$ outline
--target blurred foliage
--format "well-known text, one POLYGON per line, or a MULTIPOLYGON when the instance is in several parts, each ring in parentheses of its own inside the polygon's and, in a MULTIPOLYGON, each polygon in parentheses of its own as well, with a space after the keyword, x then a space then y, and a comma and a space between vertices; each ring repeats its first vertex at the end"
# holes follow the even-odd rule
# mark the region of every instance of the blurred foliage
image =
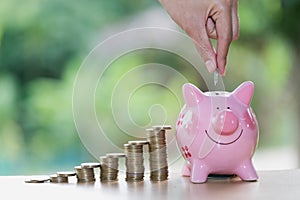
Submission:
MULTIPOLYGON (((91 0, 87 1, 81 0, 1 0, 0 5, 0 161, 0 175, 17 174, 40 173, 64 168, 68 169, 72 166, 84 161, 93 159, 85 150, 77 135, 72 114, 72 92, 74 79, 77 71, 84 57, 91 49, 90 44, 95 41, 102 30, 114 23, 121 22, 124 18, 146 10, 152 6, 160 6, 156 1, 141 1, 131 0, 121 1, 91 0)), ((241 35, 239 40, 234 42, 231 47, 228 60, 228 72, 224 80, 227 90, 232 90, 244 80, 253 80, 257 86, 252 104, 260 123, 261 138, 260 147, 275 145, 289 145, 294 143, 298 129, 299 117, 299 105, 300 99, 297 89, 300 80, 290 78, 299 75, 299 58, 300 26, 298 25, 300 2, 296 0, 264 0, 260 1, 239 1, 239 10, 241 35)), ((173 55, 163 52, 154 52, 150 50, 129 55, 113 63, 111 70, 106 72, 104 83, 107 87, 107 91, 98 91, 96 98, 105 98, 107 102, 98 103, 95 108, 102 111, 102 115, 110 112, 109 93, 117 80, 127 71, 140 64, 151 62, 162 63, 172 67, 189 77, 189 81, 203 87, 202 80, 195 76, 192 68, 189 64, 173 55)), ((146 125, 149 117, 144 114, 149 104, 159 101, 157 96, 151 98, 137 90, 129 107, 135 113, 133 117, 138 124, 146 125)), ((171 108, 176 105, 171 94, 163 93, 163 88, 144 87, 148 93, 160 92, 162 104, 168 107, 172 116, 176 120, 177 110, 171 108)), ((177 81, 167 76, 165 81, 172 86, 177 81)), ((112 131, 118 133, 117 127, 112 127, 112 131)), ((107 117, 107 127, 112 125, 107 117)), ((137 74, 137 78, 143 78, 143 74, 137 74)))
POLYGON ((97 36, 103 27, 119 20, 124 16, 128 16, 147 7, 150 2, 129 0, 125 1, 85 0, 30 0, 26 1, 18 0, 5 0, 0 2, 0 89, 1 93, 0 100, 0 142, 1 146, 0 161, 0 174, 23 173, 38 173, 44 170, 49 166, 68 166, 77 164, 91 157, 82 147, 76 132, 72 116, 72 90, 75 74, 82 60, 81 55, 88 54, 90 41, 97 36))
POLYGON ((97 33, 103 25, 112 23, 123 16, 128 15, 138 10, 142 9, 147 5, 146 1, 137 2, 133 0, 127 1, 106 1, 92 0, 88 1, 80 0, 67 0, 63 1, 57 0, 30 0, 26 1, 18 0, 6 0, 1 2, 0 14, 0 27, 2 40, 1 41, 1 52, 0 56, 1 62, 1 70, 8 70, 17 75, 20 82, 26 82, 39 77, 50 77, 59 78, 63 72, 65 64, 75 55, 86 49, 86 45, 89 39, 97 33))

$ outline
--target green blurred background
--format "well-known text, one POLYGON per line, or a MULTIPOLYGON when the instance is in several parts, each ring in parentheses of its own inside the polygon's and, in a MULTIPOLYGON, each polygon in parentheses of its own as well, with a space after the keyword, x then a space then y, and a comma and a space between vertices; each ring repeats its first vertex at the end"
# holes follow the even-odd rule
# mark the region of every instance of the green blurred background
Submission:
MULTIPOLYGON (((120 32, 124 24, 136 19, 143 21, 143 13, 149 13, 148 17, 156 18, 155 13, 160 12, 166 19, 171 21, 158 2, 149 0, 128 0, 124 1, 114 0, 63 0, 1 0, 0 5, 0 175, 31 174, 45 173, 64 168, 69 168, 83 161, 94 159, 84 147, 79 138, 74 124, 72 112, 72 95, 73 85, 76 73, 85 57, 100 40, 102 33, 111 28, 119 27, 120 32), (150 13, 149 10, 158 10, 150 13)), ((240 38, 232 44, 228 59, 228 66, 227 76, 223 79, 227 90, 232 90, 244 80, 251 80, 257 84, 252 104, 258 118, 260 126, 260 139, 258 152, 268 150, 270 154, 276 157, 274 165, 278 165, 287 157, 293 160, 287 167, 297 167, 299 154, 299 110, 300 94, 298 88, 300 81, 299 77, 300 49, 300 25, 298 20, 300 16, 300 1, 294 0, 272 0, 248 1, 240 0, 239 5, 240 27, 240 38), (282 154, 277 149, 287 152, 282 154)), ((170 54, 162 52, 158 53, 144 52, 126 56, 114 64, 115 68, 106 74, 108 87, 128 70, 133 66, 149 62, 157 62, 173 66, 201 88, 201 81, 194 76, 194 71, 189 67, 185 67, 186 63, 170 54)), ((144 113, 143 94, 137 94, 140 98, 134 103, 135 117, 142 125, 147 119, 144 113)), ((100 102, 96 107, 103 110, 102 115, 109 111, 109 106, 100 102)), ((164 103, 172 105, 173 98, 163 98, 164 103)), ((172 119, 177 120, 177 111, 172 113, 172 119)), ((146 98, 150 101, 159 98, 155 96, 146 98)), ((168 82, 177 81, 168 76, 168 82)), ((147 91, 156 91, 154 87, 147 91)), ((137 77, 144 77, 141 72, 137 77)), ((160 95, 165 94, 162 89, 160 95)))

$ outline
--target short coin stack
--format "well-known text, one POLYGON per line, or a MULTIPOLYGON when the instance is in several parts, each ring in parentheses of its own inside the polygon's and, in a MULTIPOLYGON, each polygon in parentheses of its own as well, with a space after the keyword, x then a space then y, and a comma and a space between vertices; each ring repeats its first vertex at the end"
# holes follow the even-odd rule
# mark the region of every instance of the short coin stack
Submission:
POLYGON ((153 126, 153 128, 149 129, 147 129, 147 136, 149 144, 149 152, 150 174, 150 180, 155 181, 160 181, 167 180, 168 178, 168 170, 167 153, 166 138, 165 134, 166 130, 172 129, 171 128, 171 126, 153 126))
POLYGON ((50 175, 50 182, 55 183, 68 183, 69 180, 67 179, 71 176, 75 176, 76 174, 76 172, 72 171, 62 171, 58 172, 56 174, 50 175))
POLYGON ((52 174, 54 175, 50 175, 50 182, 55 183, 68 183, 68 177, 62 176, 56 175, 58 174, 52 174))
POLYGON ((49 176, 32 176, 28 177, 25 181, 25 183, 44 183, 49 181, 50 180, 49 176))
POLYGON ((146 141, 129 141, 128 144, 124 144, 124 147, 126 159, 125 161, 126 165, 126 178, 125 180, 129 182, 143 181, 144 179, 144 173, 145 169, 144 166, 143 149, 143 145, 145 145, 149 143, 146 141))
POLYGON ((110 153, 105 156, 101 156, 100 159, 101 164, 100 169, 101 167, 100 174, 100 178, 101 182, 106 182, 117 181, 118 179, 118 172, 119 172, 118 168, 118 164, 119 158, 124 157, 125 157, 125 154, 123 153, 110 153))
POLYGON ((79 166, 75 166, 74 168, 76 171, 77 178, 78 182, 94 182, 96 180, 95 177, 94 168, 96 168, 100 167, 100 163, 83 163, 79 166))

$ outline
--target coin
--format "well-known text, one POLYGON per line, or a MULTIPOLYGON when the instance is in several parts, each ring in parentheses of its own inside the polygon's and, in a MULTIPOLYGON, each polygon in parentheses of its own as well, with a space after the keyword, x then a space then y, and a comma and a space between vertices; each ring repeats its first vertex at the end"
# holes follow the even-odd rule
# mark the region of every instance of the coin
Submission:
POLYGON ((172 126, 170 125, 154 125, 156 126, 152 126, 154 130, 155 129, 158 130, 156 129, 170 130, 172 129, 172 126))
POLYGON ((118 158, 125 157, 125 154, 123 153, 107 153, 106 156, 109 157, 118 158))
POLYGON ((128 144, 137 145, 146 145, 150 143, 146 140, 137 140, 135 141, 128 141, 128 144))
POLYGON ((86 163, 81 163, 81 167, 84 168, 96 168, 100 167, 100 163, 94 162, 90 162, 86 163))
POLYGON ((56 173, 58 174, 56 175, 63 177, 75 176, 76 174, 76 172, 72 171, 61 171, 56 173))
POLYGON ((50 180, 49 176, 32 176, 28 177, 25 181, 25 183, 42 183, 46 182, 50 180))
POLYGON ((216 70, 214 72, 214 85, 216 86, 218 84, 219 74, 218 68, 216 68, 216 70))
POLYGON ((54 175, 50 175, 50 182, 55 183, 68 183, 68 177, 60 176, 56 175, 58 174, 52 174, 54 175))

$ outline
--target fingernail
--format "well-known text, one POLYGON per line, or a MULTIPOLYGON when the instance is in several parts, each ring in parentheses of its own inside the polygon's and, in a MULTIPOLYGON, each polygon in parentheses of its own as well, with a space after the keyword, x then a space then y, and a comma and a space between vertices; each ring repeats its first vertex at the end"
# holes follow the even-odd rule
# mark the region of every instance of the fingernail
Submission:
POLYGON ((225 76, 226 74, 226 69, 223 69, 219 70, 221 76, 225 76))
POLYGON ((210 60, 209 60, 205 62, 205 64, 209 72, 212 73, 215 71, 216 67, 212 61, 210 60))
POLYGON ((222 76, 225 76, 226 74, 226 69, 224 69, 222 76))

